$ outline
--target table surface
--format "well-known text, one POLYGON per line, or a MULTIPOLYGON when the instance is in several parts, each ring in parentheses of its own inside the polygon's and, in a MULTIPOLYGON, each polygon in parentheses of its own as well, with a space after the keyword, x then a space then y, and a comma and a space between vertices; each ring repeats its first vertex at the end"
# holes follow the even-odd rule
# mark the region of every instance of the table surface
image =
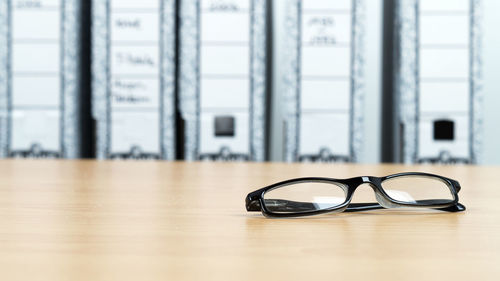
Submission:
MULTIPOLYGON (((352 280, 432 280, 500 280, 500 184, 497 180, 500 171, 499 167, 326 164, 135 162, 131 161, 1 160, 0 165, 0 272, 2 280, 227 280, 317 280, 345 278, 352 280), (461 181, 460 201, 467 206, 467 211, 460 213, 448 213, 431 210, 406 210, 398 209, 336 214, 294 219, 266 219, 259 213, 246 213, 244 199, 247 193, 274 182, 300 176, 322 176, 340 178, 364 175, 381 176, 402 171, 424 171, 440 174, 461 181)), ((360 196, 373 196, 371 188, 360 187, 360 196)))

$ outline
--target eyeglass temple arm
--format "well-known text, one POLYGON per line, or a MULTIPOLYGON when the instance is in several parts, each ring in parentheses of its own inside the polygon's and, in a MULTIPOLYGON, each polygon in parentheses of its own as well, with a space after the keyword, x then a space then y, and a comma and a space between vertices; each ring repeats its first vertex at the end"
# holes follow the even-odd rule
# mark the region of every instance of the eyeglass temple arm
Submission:
POLYGON ((354 212, 370 210, 383 209, 385 208, 378 203, 374 202, 372 203, 353 203, 349 204, 349 205, 345 211, 346 212, 354 212))
MULTIPOLYGON (((304 211, 310 211, 317 210, 317 208, 314 204, 306 202, 300 202, 285 200, 273 199, 274 204, 276 205, 267 207, 275 210, 273 211, 285 211, 289 208, 304 211)), ((372 210, 381 209, 385 208, 378 203, 374 202, 372 203, 350 203, 348 207, 344 212, 354 212, 372 210)), ((442 208, 436 208, 436 210, 451 212, 457 212, 465 210, 465 206, 459 203, 448 207, 442 208)), ((256 200, 248 200, 246 206, 248 211, 261 211, 260 201, 256 200)))
MULTIPOLYGON (((351 203, 345 211, 346 212, 352 212, 365 211, 370 210, 383 209, 384 207, 379 204, 380 203, 351 203)), ((455 203, 457 204, 448 207, 440 208, 434 208, 437 210, 449 212, 458 212, 466 210, 465 206, 459 203, 455 203)))

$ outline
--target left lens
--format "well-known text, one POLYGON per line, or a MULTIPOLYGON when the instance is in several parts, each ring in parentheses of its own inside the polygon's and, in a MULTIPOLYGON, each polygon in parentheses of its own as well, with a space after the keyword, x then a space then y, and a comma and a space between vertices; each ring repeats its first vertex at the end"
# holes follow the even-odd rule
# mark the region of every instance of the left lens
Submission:
POLYGON ((347 188, 345 185, 338 183, 312 182, 302 182, 284 186, 267 191, 263 196, 266 209, 274 213, 304 213, 328 209, 341 205, 346 201, 347 188))
POLYGON ((444 204, 452 202, 454 198, 450 184, 446 181, 440 178, 436 177, 420 175, 406 175, 402 176, 398 176, 390 178, 382 182, 382 187, 387 195, 394 200, 417 205, 444 204))

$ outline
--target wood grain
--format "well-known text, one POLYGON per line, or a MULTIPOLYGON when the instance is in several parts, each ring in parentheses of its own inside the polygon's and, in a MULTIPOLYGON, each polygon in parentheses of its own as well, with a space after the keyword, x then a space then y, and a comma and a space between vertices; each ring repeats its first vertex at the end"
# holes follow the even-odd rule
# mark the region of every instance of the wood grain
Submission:
MULTIPOLYGON (((215 163, 7 160, 0 162, 0 275, 2 280, 273 280, 453 280, 500 280, 500 184, 497 177, 500 173, 499 167, 371 165, 215 163), (426 210, 385 210, 292 219, 266 219, 259 213, 246 213, 244 199, 248 192, 277 181, 300 176, 323 176, 339 178, 363 175, 380 176, 403 171, 423 171, 441 174, 461 181, 460 200, 469 208, 464 213, 448 213, 426 210)), ((359 196, 373 196, 367 187, 359 196)))

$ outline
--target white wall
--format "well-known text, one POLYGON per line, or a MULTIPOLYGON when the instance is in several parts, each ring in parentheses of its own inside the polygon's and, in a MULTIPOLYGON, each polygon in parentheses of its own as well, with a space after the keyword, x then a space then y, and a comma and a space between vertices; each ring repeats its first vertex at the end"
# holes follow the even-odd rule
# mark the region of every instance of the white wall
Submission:
MULTIPOLYGON (((364 129, 365 139, 363 153, 361 158, 361 162, 368 163, 375 163, 380 161, 381 157, 381 95, 382 67, 381 63, 382 51, 382 13, 383 7, 382 0, 366 0, 366 35, 365 44, 366 60, 365 87, 366 95, 364 107, 365 115, 365 125, 364 129)), ((281 63, 283 59, 281 52, 285 46, 283 45, 284 39, 285 12, 287 0, 274 0, 273 5, 273 73, 271 128, 271 152, 270 159, 273 161, 283 161, 283 114, 281 106, 281 95, 283 87, 282 80, 283 66, 281 63)))

